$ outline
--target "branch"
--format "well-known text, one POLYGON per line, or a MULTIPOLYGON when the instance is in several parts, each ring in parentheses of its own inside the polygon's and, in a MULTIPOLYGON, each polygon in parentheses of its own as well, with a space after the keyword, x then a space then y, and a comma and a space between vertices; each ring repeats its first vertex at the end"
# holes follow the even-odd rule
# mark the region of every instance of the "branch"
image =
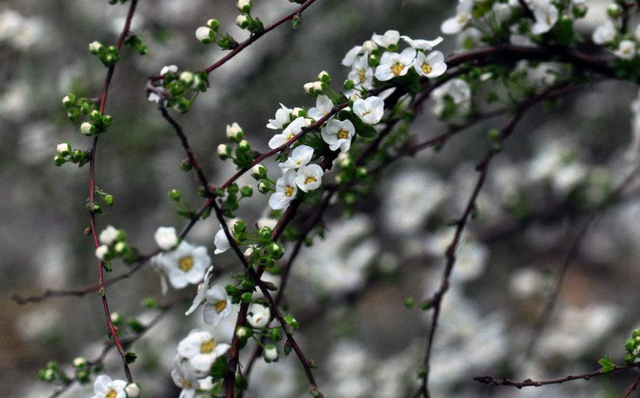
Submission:
POLYGON ((520 389, 526 387, 540 387, 545 385, 558 384, 575 380, 589 380, 592 378, 615 372, 632 369, 640 368, 640 363, 635 363, 631 365, 619 366, 614 366, 612 370, 608 372, 604 372, 596 371, 579 375, 572 375, 546 380, 535 381, 530 379, 526 379, 521 382, 515 382, 508 378, 496 379, 490 376, 475 377, 472 379, 483 384, 487 385, 491 384, 497 386, 508 386, 520 389))

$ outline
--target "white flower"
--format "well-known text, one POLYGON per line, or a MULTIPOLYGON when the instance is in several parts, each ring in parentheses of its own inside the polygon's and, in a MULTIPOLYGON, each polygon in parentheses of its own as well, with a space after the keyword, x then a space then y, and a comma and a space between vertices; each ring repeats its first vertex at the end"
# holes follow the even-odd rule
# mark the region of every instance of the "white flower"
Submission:
MULTIPOLYGON (((160 95, 157 93, 149 90, 148 99, 151 102, 155 102, 159 104, 162 99, 161 95, 160 95)), ((161 93, 165 92, 164 91, 164 88, 162 87, 156 87, 155 90, 161 93)))
POLYGON ((227 125, 226 128, 226 134, 228 138, 235 138, 240 134, 244 132, 237 122, 235 122, 231 125, 227 125))
POLYGON ((545 33, 551 30, 558 20, 559 16, 559 12, 555 5, 549 0, 538 0, 533 4, 534 10, 535 23, 532 28, 532 33, 537 35, 545 33))
POLYGON ((204 43, 210 43, 212 38, 211 35, 212 31, 209 27, 203 26, 201 27, 200 27, 195 31, 195 35, 198 40, 204 43))
POLYGON ((373 41, 372 40, 368 40, 364 42, 362 48, 366 54, 369 54, 378 49, 378 45, 373 41))
POLYGON ((130 383, 132 384, 128 384, 125 388, 125 392, 126 392, 128 398, 138 398, 140 394, 140 390, 139 386, 135 383, 130 383))
POLYGON ((342 65, 347 66, 351 66, 355 61, 357 57, 361 54, 362 50, 362 46, 356 46, 349 50, 345 56, 342 61, 342 65))
POLYGON ((460 0, 456 12, 456 16, 453 17, 446 20, 442 23, 441 28, 442 33, 451 35, 452 34, 456 34, 462 31, 471 20, 472 18, 471 12, 472 10, 473 4, 472 0, 460 0))
POLYGON ((289 206, 290 202, 295 199, 297 193, 296 178, 296 172, 293 170, 288 170, 276 183, 276 192, 272 194, 269 200, 269 204, 272 209, 277 210, 283 209, 289 206))
POLYGON ((271 314, 269 308, 257 303, 253 303, 250 308, 247 316, 247 320, 250 325, 255 328, 263 328, 267 326, 270 320, 271 314))
POLYGON ((373 82, 374 70, 369 66, 367 54, 363 56, 357 59, 354 63, 351 70, 348 75, 348 79, 353 81, 356 86, 366 88, 364 89, 369 89, 373 86, 373 82))
POLYGON ((172 65, 168 66, 164 66, 161 70, 160 75, 164 76, 166 74, 170 72, 175 74, 176 73, 178 72, 178 67, 175 65, 172 65))
POLYGON ((282 104, 280 104, 281 108, 277 110, 275 115, 275 119, 269 119, 269 122, 266 127, 270 129, 277 130, 283 129, 286 124, 290 123, 291 115, 291 110, 282 104))
POLYGON ((178 344, 178 354, 183 358, 187 360, 194 370, 201 372, 208 372, 211 366, 218 358, 226 353, 230 347, 228 344, 217 344, 212 336, 208 332, 195 329, 191 331, 189 335, 178 344))
POLYGON ((176 386, 182 389, 181 393, 179 398, 191 398, 195 397, 196 393, 196 389, 200 388, 199 382, 196 375, 192 372, 185 371, 186 366, 178 366, 171 372, 171 376, 176 386))
POLYGON ((309 117, 315 120, 319 120, 330 113, 333 107, 333 102, 325 95, 319 95, 316 100, 316 107, 309 108, 308 115, 309 117))
POLYGON ((395 30, 390 30, 386 32, 385 31, 384 35, 373 34, 372 39, 376 44, 382 47, 386 48, 393 47, 397 47, 398 42, 400 38, 399 32, 395 30))
POLYGON ((636 54, 636 46, 634 42, 630 40, 622 40, 619 45, 617 50, 614 53, 615 56, 621 59, 629 60, 634 58, 636 54))
POLYGON ((159 227, 155 233, 154 238, 157 244, 160 249, 165 251, 170 250, 175 247, 178 243, 178 237, 175 228, 171 227, 159 227))
POLYGON ((407 48, 400 53, 400 54, 392 52, 385 52, 382 56, 380 62, 375 71, 375 78, 381 81, 387 81, 397 77, 406 75, 409 69, 412 65, 416 55, 416 50, 412 48, 407 48))
POLYGON ((109 251, 109 249, 107 245, 102 245, 98 247, 95 252, 96 257, 100 260, 103 261, 106 255, 109 251))
POLYGON ((197 284, 201 282, 206 270, 211 264, 211 259, 208 254, 205 246, 195 247, 184 241, 173 252, 161 253, 153 257, 153 261, 164 273, 168 277, 169 281, 174 288, 179 289, 186 287, 189 284, 197 284))
POLYGON ((285 172, 292 169, 297 169, 301 167, 306 166, 313 157, 314 152, 313 148, 306 145, 300 145, 294 149, 288 159, 284 162, 278 164, 283 170, 285 172))
POLYGON ((270 140, 268 144, 271 149, 275 149, 285 144, 290 140, 296 135, 300 133, 305 126, 306 128, 306 123, 305 118, 299 117, 289 124, 286 129, 285 128, 281 134, 277 134, 270 140))
POLYGON ((350 120, 340 121, 334 118, 323 128, 321 134, 323 139, 329 146, 330 150, 334 151, 339 148, 341 152, 345 152, 349 151, 351 144, 351 140, 355 133, 355 127, 350 120))
POLYGON ((269 345, 265 347, 264 352, 264 357, 269 361, 276 361, 278 358, 278 351, 275 345, 269 345))
POLYGON ((226 252, 226 251, 230 249, 230 243, 225 232, 223 228, 221 227, 219 231, 216 234, 214 239, 214 243, 216 247, 216 249, 214 252, 215 255, 226 252))
POLYGON ((323 169, 317 164, 312 164, 299 169, 297 174, 295 178, 295 182, 298 187, 305 192, 307 192, 319 188, 321 184, 322 177, 324 173, 323 169))
POLYGON ((94 127, 91 123, 87 122, 83 122, 81 126, 81 133, 84 135, 91 135, 94 131, 95 128, 94 127))
POLYGON ((114 226, 109 225, 109 226, 100 232, 100 243, 101 243, 108 246, 112 244, 117 238, 118 240, 118 230, 113 227, 114 226))
POLYGON ((442 52, 438 51, 434 51, 426 55, 422 52, 418 52, 418 54, 414 62, 414 68, 420 76, 424 76, 430 78, 434 78, 442 75, 446 71, 447 67, 446 63, 444 61, 444 56, 442 52))
POLYGON ((424 40, 420 39, 414 40, 407 36, 404 35, 400 37, 408 44, 413 48, 417 50, 430 51, 444 40, 441 36, 433 40, 424 40))
POLYGON ((212 276, 213 270, 213 265, 211 265, 206 272, 202 283, 198 284, 197 293, 194 299, 190 308, 186 311, 185 316, 188 316, 194 312, 205 300, 205 292, 208 286, 212 276))
POLYGON ((225 289, 220 286, 215 285, 205 291, 205 300, 206 302, 203 309, 203 313, 205 324, 212 325, 217 328, 222 320, 232 313, 232 303, 225 289))
POLYGON ((99 375, 96 379, 94 383, 94 394, 93 398, 126 398, 127 396, 125 390, 127 383, 122 380, 112 380, 109 376, 103 375, 99 375))
POLYGON ((371 96, 364 100, 362 99, 357 100, 354 102, 353 109, 354 113, 358 116, 363 123, 370 125, 376 124, 381 120, 384 113, 384 101, 380 98, 375 96, 371 96))
POLYGON ((62 154, 67 153, 71 151, 71 146, 67 143, 66 142, 64 143, 58 144, 56 149, 58 154, 62 154))

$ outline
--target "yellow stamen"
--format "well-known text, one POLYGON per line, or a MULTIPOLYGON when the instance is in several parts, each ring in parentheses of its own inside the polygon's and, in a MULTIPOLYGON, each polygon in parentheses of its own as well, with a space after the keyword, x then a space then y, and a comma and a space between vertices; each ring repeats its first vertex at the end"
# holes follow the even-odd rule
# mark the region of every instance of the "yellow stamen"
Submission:
POLYGON ((188 390, 192 389, 192 386, 190 382, 184 378, 182 378, 181 382, 183 389, 188 390))
POLYGON ((194 260, 192 256, 185 256, 187 257, 182 257, 179 261, 179 267, 182 271, 187 272, 189 271, 193 268, 194 264, 194 260))
POLYGON ((348 139, 349 137, 349 133, 347 130, 341 129, 340 129, 337 134, 337 138, 340 139, 348 139))
POLYGON ((200 350, 202 354, 209 354, 213 352, 216 346, 214 339, 210 339, 201 344, 201 348, 200 350))
POLYGON ((426 62, 422 64, 421 68, 424 73, 427 74, 431 73, 432 69, 431 65, 430 65, 426 62))
POLYGON ((404 65, 398 62, 399 63, 395 63, 391 68, 392 73, 396 76, 399 76, 400 74, 404 69, 404 65))
POLYGON ((357 71, 359 80, 361 82, 365 82, 366 80, 366 70, 362 69, 358 69, 357 71))
POLYGON ((309 184, 317 181, 317 179, 313 177, 307 177, 305 180, 305 184, 309 184))
POLYGON ((294 187, 291 186, 287 186, 285 189, 285 194, 288 198, 289 197, 293 196, 294 192, 294 187))
POLYGON ((117 397, 117 393, 114 389, 110 389, 107 393, 105 397, 108 398, 115 398, 117 397))
POLYGON ((225 300, 221 300, 217 302, 216 302, 214 306, 217 312, 220 313, 227 308, 227 301, 225 300))

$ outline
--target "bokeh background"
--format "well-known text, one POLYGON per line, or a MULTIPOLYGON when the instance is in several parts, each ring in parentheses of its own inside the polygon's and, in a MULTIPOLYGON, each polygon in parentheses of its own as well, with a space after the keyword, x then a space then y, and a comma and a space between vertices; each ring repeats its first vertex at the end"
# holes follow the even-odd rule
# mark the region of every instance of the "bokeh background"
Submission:
MULTIPOLYGON (((480 386, 470 378, 480 375, 544 378, 595 370, 599 358, 609 354, 622 363, 624 340, 639 323, 637 258, 640 253, 640 202, 636 184, 592 226, 566 277, 555 313, 532 356, 523 357, 532 329, 574 239, 588 219, 588 204, 597 202, 605 189, 622 181, 638 159, 630 154, 631 128, 629 105, 638 90, 629 84, 608 81, 570 95, 553 112, 538 105, 522 121, 504 153, 498 157, 479 203, 481 212, 464 239, 436 341, 432 380, 436 397, 599 397, 620 396, 632 374, 616 375, 541 389, 517 390, 480 386)), ((47 397, 55 391, 54 386, 37 380, 37 371, 52 359, 66 366, 78 355, 95 358, 107 337, 99 295, 55 299, 19 307, 9 297, 92 284, 98 280, 91 240, 85 236, 88 168, 52 165, 56 144, 64 140, 81 149, 91 144, 67 118, 60 100, 68 91, 93 98, 99 92, 106 70, 87 50, 88 42, 115 43, 129 6, 109 6, 106 1, 10 0, 0 3, 0 356, 0 396, 47 397)), ((475 180, 474 164, 488 148, 487 130, 505 123, 500 117, 456 137, 438 153, 428 152, 398 163, 382 174, 376 189, 349 220, 337 208, 329 212, 326 240, 305 251, 296 263, 288 292, 289 310, 304 322, 297 338, 318 366, 319 384, 326 397, 404 397, 416 390, 416 373, 423 356, 430 313, 404 307, 405 298, 426 299, 439 283, 445 249, 452 232, 445 222, 460 215, 475 180)), ((233 1, 169 1, 141 0, 131 29, 151 48, 145 57, 124 50, 111 87, 107 110, 115 119, 112 128, 100 141, 97 166, 97 185, 116 196, 116 204, 98 219, 99 229, 112 225, 127 230, 128 239, 144 252, 154 250, 153 233, 158 226, 183 226, 166 194, 178 187, 194 208, 200 204, 193 176, 178 169, 184 154, 174 133, 145 95, 146 77, 171 64, 192 70, 208 65, 223 56, 219 50, 196 41, 195 30, 213 16, 239 41, 247 36, 233 25, 237 14, 233 1)), ((397 0, 319 0, 304 14, 297 32, 285 25, 265 37, 211 75, 211 90, 199 98, 191 112, 179 118, 212 182, 222 182, 234 170, 215 156, 215 147, 224 140, 225 124, 239 122, 255 148, 263 151, 272 132, 264 127, 279 106, 314 106, 301 87, 325 69, 339 82, 349 71, 339 64, 345 52, 377 32, 396 29, 412 37, 431 39, 439 35, 440 22, 454 14, 455 0, 397 0)), ((177 343, 194 327, 206 327, 198 314, 185 319, 182 305, 133 347, 139 358, 132 370, 147 397, 176 397, 179 393, 169 376, 177 343)), ((269 365, 259 359, 247 397, 307 397, 309 393, 295 357, 269 365)), ((147 322, 157 313, 143 308, 140 300, 151 295, 167 301, 182 294, 174 291, 162 299, 158 275, 149 266, 130 279, 107 289, 112 310, 147 322)), ((285 0, 254 0, 254 13, 268 24, 296 7, 285 0)), ((587 37, 604 16, 605 1, 587 0, 591 15, 580 23, 585 51, 595 51, 587 37)), ((446 130, 427 108, 412 126, 412 134, 425 140, 446 130)), ((187 240, 213 249, 213 237, 219 226, 210 218, 198 224, 187 240)), ((266 199, 258 195, 243 205, 242 217, 250 223, 266 215, 266 199)), ((231 316, 214 332, 220 341, 229 341, 235 321, 231 316)), ((105 372, 115 378, 123 377, 118 357, 111 352, 105 372)), ((238 271, 232 255, 215 256, 214 265, 238 271)), ((72 388, 65 397, 91 397, 90 386, 72 388)), ((451 53, 456 47, 456 38, 447 36, 441 51, 451 53)), ((126 266, 117 263, 115 273, 126 272, 126 266)), ((229 283, 228 272, 217 283, 229 283)))

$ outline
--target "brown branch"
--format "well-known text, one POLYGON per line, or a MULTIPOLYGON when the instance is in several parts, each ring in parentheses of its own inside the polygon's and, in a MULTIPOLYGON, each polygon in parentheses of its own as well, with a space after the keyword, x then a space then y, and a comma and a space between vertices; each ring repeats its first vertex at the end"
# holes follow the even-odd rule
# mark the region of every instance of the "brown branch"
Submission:
MULTIPOLYGON (((108 303, 103 277, 103 262, 98 260, 98 281, 99 291, 102 297, 103 307, 109 332, 120 355, 123 365, 125 374, 128 382, 132 383, 133 381, 129 367, 125 359, 126 354, 121 344, 117 329, 113 324, 108 303)), ((89 152, 90 156, 89 201, 89 222, 95 248, 99 246, 97 229, 95 219, 95 214, 93 210, 95 190, 95 167, 97 151, 98 135, 93 140, 91 148, 89 152)), ((132 0, 125 22, 125 24, 117 43, 118 51, 122 48, 129 31, 136 8, 137 4, 137 0, 132 0)), ((116 65, 114 64, 109 67, 104 83, 101 95, 100 106, 100 113, 103 114, 106 106, 108 91, 115 69, 116 65)))
POLYGON ((640 368, 640 363, 635 363, 631 365, 619 366, 614 366, 612 370, 608 372, 595 371, 593 372, 577 375, 570 375, 563 377, 545 380, 537 380, 526 379, 521 382, 515 382, 508 378, 498 379, 489 376, 475 377, 472 379, 486 385, 505 386, 514 387, 520 389, 526 387, 540 387, 546 385, 557 384, 577 380, 589 380, 592 378, 615 372, 632 369, 640 368))
POLYGON ((640 381, 640 374, 638 374, 623 396, 622 398, 628 398, 637 387, 640 381))

